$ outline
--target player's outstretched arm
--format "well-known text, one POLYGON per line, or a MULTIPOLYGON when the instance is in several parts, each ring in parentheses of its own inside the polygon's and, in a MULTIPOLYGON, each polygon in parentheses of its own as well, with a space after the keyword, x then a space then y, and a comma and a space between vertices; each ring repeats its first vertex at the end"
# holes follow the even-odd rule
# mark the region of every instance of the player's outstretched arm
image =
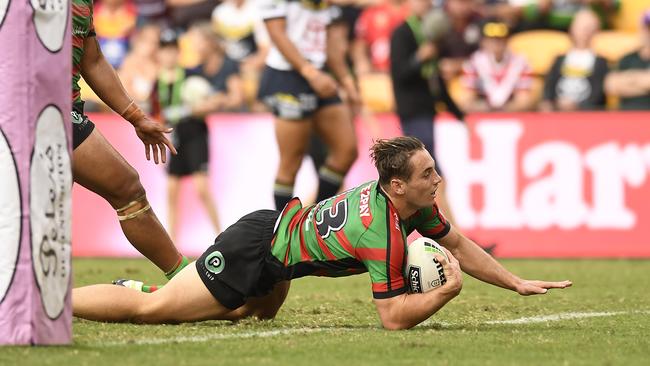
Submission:
POLYGON ((554 282, 550 281, 526 280, 520 278, 507 270, 503 266, 476 244, 461 234, 452 227, 449 233, 437 241, 451 251, 458 260, 463 271, 480 280, 497 286, 515 291, 522 295, 545 294, 549 289, 556 288, 564 288, 572 286, 572 282, 567 280, 554 282))
POLYGON ((152 151, 155 163, 159 163, 159 157, 163 164, 166 160, 166 148, 170 148, 171 153, 176 154, 175 148, 165 135, 173 130, 151 120, 141 111, 128 95, 124 88, 115 71, 105 58, 95 37, 87 37, 84 41, 84 53, 81 62, 81 73, 84 79, 102 101, 134 126, 136 133, 145 145, 145 155, 150 161, 152 151))
POLYGON ((435 256, 442 265, 447 281, 444 285, 425 293, 410 294, 406 293, 386 299, 374 299, 375 304, 384 328, 391 330, 409 329, 426 320, 440 309, 447 303, 459 294, 462 288, 462 273, 457 259, 448 251, 449 262, 441 255, 435 256))

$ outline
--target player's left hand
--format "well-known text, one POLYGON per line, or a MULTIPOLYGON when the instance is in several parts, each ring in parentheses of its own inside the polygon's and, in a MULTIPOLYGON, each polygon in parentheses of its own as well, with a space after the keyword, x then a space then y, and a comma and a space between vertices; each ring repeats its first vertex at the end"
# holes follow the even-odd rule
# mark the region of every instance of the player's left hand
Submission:
POLYGON ((521 295, 526 296, 539 294, 543 294, 547 293, 549 289, 558 288, 566 288, 572 286, 572 282, 567 280, 563 281, 553 282, 534 280, 522 280, 520 284, 516 287, 516 291, 521 295))
POLYGON ((168 148, 173 155, 177 154, 177 151, 171 142, 164 134, 172 132, 173 129, 151 120, 147 116, 133 123, 137 136, 141 139, 145 146, 145 155, 147 160, 151 160, 151 154, 153 153, 154 162, 158 164, 160 160, 164 164, 166 161, 166 148, 168 148))

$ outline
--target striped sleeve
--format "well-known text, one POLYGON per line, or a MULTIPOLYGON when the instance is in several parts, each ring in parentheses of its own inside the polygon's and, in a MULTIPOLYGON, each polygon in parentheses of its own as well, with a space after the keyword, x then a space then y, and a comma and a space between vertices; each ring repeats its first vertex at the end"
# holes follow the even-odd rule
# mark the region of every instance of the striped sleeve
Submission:
POLYGON ((451 227, 440 211, 436 204, 432 206, 419 211, 407 220, 407 227, 411 230, 417 230, 422 235, 435 240, 445 236, 450 232, 451 227))

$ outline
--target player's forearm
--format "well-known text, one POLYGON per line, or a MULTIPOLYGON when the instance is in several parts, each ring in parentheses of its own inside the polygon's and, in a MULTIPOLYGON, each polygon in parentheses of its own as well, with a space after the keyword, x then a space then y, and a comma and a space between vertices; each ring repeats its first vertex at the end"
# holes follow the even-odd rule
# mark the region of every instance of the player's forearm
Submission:
POLYGON ((389 310, 380 315, 383 327, 390 330, 398 330, 409 329, 421 323, 433 315, 460 292, 460 289, 452 289, 444 286, 435 289, 423 294, 403 294, 395 298, 389 310))
POLYGON ((460 263, 461 269, 466 273, 482 281, 496 286, 515 291, 521 279, 510 272, 492 257, 476 244, 461 234, 458 234, 457 241, 453 248, 448 248, 460 263))
POLYGON ((643 71, 626 71, 620 72, 612 73, 605 78, 605 90, 608 95, 623 97, 632 97, 644 95, 650 92, 650 73, 643 71))
POLYGON ((327 53, 327 65, 331 71, 340 82, 347 77, 351 77, 350 73, 345 60, 347 46, 344 32, 345 28, 340 25, 337 24, 331 25, 328 29, 327 38, 327 45, 326 49, 327 53))
POLYGON ((104 57, 99 57, 97 61, 85 67, 82 71, 82 75, 84 79, 100 99, 116 113, 121 114, 128 108, 132 101, 121 82, 116 72, 104 57))

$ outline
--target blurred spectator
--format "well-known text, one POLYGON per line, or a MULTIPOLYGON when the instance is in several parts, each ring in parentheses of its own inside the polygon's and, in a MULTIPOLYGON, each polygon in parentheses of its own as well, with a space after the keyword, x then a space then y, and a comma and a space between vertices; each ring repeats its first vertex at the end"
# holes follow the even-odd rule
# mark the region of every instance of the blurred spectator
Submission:
POLYGON ((169 25, 175 29, 184 31, 188 29, 192 24, 210 20, 212 12, 216 6, 220 4, 223 0, 166 0, 169 17, 169 25))
POLYGON ((384 73, 389 71, 389 60, 390 36, 394 29, 403 22, 409 12, 404 0, 382 0, 379 4, 371 6, 363 10, 355 25, 355 38, 352 45, 351 54, 356 74, 360 76, 372 72, 379 72, 384 73))
POLYGON ((160 29, 157 25, 149 23, 140 28, 131 38, 131 50, 122 64, 118 72, 125 88, 128 93, 141 108, 150 111, 150 106, 148 100, 150 96, 158 74, 158 66, 156 58, 160 33, 160 29))
POLYGON ((162 28, 168 27, 168 10, 166 0, 132 0, 137 9, 137 21, 136 26, 139 28, 147 24, 155 24, 162 28))
POLYGON ((641 42, 641 48, 637 51, 627 55, 621 59, 618 65, 618 71, 611 72, 606 79, 605 85, 606 93, 611 96, 615 96, 620 98, 620 103, 619 108, 623 110, 650 110, 650 8, 642 15, 642 26, 640 30, 641 42))
POLYGON ((451 31, 443 38, 438 43, 440 60, 439 65, 442 75, 445 80, 450 80, 461 73, 463 63, 472 53, 478 49, 480 38, 480 23, 481 19, 477 11, 475 0, 447 0, 444 6, 444 10, 449 20, 451 27, 451 31))
MULTIPOLYGON (((196 86, 198 73, 194 71, 186 70, 179 66, 180 54, 177 35, 172 31, 168 29, 161 33, 158 55, 160 69, 157 82, 151 98, 152 109, 160 115, 165 123, 174 128, 172 141, 179 154, 170 156, 168 167, 168 217, 169 233, 173 241, 177 240, 178 204, 181 178, 191 176, 201 202, 205 208, 216 231, 220 231, 218 217, 208 182, 209 145, 208 138, 208 130, 204 114, 195 112, 195 107, 204 104, 211 95, 207 81, 200 79, 206 87, 200 88, 196 86), (194 78, 194 91, 189 90, 190 78, 194 78)), ((198 108, 203 112, 205 108, 198 108)))
POLYGON ((238 63, 242 69, 249 70, 260 71, 263 67, 265 58, 268 52, 269 44, 269 38, 258 10, 255 0, 227 0, 216 7, 212 13, 212 22, 213 28, 217 35, 223 40, 227 56, 238 63))
POLYGON ((129 38, 135 27, 136 19, 136 9, 131 3, 124 0, 103 0, 95 6, 93 16, 97 38, 103 53, 108 62, 115 68, 119 68, 127 54, 129 46, 129 38))
MULTIPOLYGON (((391 76, 397 112, 404 135, 418 137, 423 143, 435 161, 435 153, 434 122, 436 115, 435 105, 438 100, 444 101, 448 109, 461 121, 465 117, 451 99, 444 82, 435 69, 437 49, 433 42, 423 36, 422 22, 423 18, 431 9, 431 2, 427 0, 408 0, 412 13, 403 23, 396 28, 392 35, 390 44, 391 76)), ((438 203, 448 220, 454 225, 454 219, 445 195, 444 185, 440 185, 438 203)), ((436 160, 436 171, 440 174, 440 161, 436 160)))
POLYGON ((599 30, 600 24, 598 17, 594 12, 588 9, 584 9, 576 14, 570 28, 570 34, 574 47, 566 54, 557 57, 550 71, 546 77, 544 89, 544 94, 540 109, 547 111, 557 110, 566 111, 602 109, 605 105, 604 82, 608 70, 607 61, 602 57, 595 54, 590 45, 593 37, 599 30))
POLYGON ((575 14, 584 7, 590 7, 598 16, 601 22, 602 29, 610 29, 610 17, 617 12, 620 5, 620 0, 538 0, 530 2, 522 8, 522 27, 526 29, 551 29, 567 31, 575 14))
POLYGON ((209 81, 214 94, 204 102, 197 105, 193 109, 193 114, 206 115, 210 113, 228 111, 239 111, 242 109, 244 100, 242 83, 239 73, 238 63, 227 56, 223 47, 216 35, 213 32, 209 23, 205 23, 194 26, 197 32, 195 40, 201 63, 197 68, 191 70, 192 74, 201 75, 209 81))
POLYGON ((496 19, 487 19, 481 27, 482 38, 480 42, 480 49, 473 54, 463 67, 463 83, 467 90, 465 97, 461 104, 464 111, 469 112, 508 111, 523 111, 531 109, 534 103, 530 90, 532 82, 530 69, 525 59, 521 56, 511 53, 507 47, 509 32, 508 25, 496 19))

